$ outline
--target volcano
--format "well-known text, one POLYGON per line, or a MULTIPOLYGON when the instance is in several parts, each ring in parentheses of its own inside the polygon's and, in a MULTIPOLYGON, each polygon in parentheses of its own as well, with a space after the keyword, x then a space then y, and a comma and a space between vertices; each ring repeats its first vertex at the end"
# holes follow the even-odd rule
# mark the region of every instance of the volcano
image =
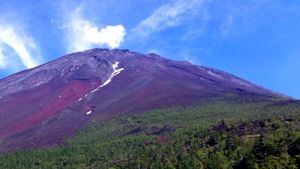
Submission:
POLYGON ((285 97, 230 74, 216 69, 195 65, 185 61, 176 61, 164 58, 155 53, 144 54, 118 49, 111 50, 105 49, 93 49, 87 51, 70 54, 53 61, 31 69, 20 72, 0 80, 0 152, 26 148, 42 148, 59 144, 73 135, 92 121, 104 121, 123 114, 137 113, 153 109, 179 105, 186 106, 201 103, 211 99, 221 98, 232 99, 241 99, 249 97, 256 99, 266 99, 271 100, 285 97))

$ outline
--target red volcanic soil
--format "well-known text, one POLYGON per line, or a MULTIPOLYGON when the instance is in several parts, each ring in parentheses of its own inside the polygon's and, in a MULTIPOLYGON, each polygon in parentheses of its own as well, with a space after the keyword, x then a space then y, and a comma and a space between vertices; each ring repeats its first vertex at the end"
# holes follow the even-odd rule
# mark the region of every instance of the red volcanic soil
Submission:
POLYGON ((75 80, 69 83, 63 84, 59 84, 59 80, 55 79, 47 84, 27 91, 17 93, 9 97, 13 97, 13 101, 9 100, 1 102, 0 117, 0 137, 5 137, 13 135, 20 132, 25 131, 48 119, 52 119, 56 114, 65 109, 73 103, 77 101, 84 95, 95 88, 100 84, 92 83, 89 81, 75 80), (14 113, 17 111, 21 111, 23 113, 14 113))
POLYGON ((247 81, 222 71, 192 64, 163 58, 155 54, 144 55, 126 50, 93 49, 88 51, 67 55, 33 69, 23 71, 0 80, 0 140, 0 152, 12 151, 17 149, 47 147, 62 143, 65 139, 71 137, 79 130, 87 125, 93 118, 97 121, 107 120, 125 113, 140 112, 155 108, 161 108, 176 105, 189 105, 201 102, 201 101, 218 97, 229 98, 237 97, 241 98, 249 96, 268 99, 285 97, 251 83, 247 81), (107 84, 99 88, 102 84, 107 84))

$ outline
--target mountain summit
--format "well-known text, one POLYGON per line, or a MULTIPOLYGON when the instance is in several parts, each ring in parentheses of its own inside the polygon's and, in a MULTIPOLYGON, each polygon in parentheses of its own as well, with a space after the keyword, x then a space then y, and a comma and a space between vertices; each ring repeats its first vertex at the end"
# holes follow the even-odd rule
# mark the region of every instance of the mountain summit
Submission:
POLYGON ((93 49, 86 51, 67 55, 38 67, 20 72, 0 80, 0 140, 3 140, 0 146, 0 151, 7 151, 12 149, 46 147, 58 144, 75 133, 93 120, 102 121, 127 113, 137 113, 152 109, 181 105, 186 106, 200 103, 212 99, 220 98, 233 99, 241 99, 250 97, 256 99, 267 99, 282 98, 284 97, 247 81, 225 72, 214 69, 196 65, 183 61, 176 61, 164 58, 156 54, 141 54, 125 50, 93 49))

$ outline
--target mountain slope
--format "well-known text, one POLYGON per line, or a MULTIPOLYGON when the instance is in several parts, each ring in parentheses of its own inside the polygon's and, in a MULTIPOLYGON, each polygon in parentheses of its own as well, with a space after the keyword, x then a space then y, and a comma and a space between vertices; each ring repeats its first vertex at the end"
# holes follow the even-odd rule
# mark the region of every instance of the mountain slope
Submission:
POLYGON ((63 146, 56 147, 40 150, 30 150, 0 155, 0 168, 43 168, 47 169, 66 168, 159 168, 187 168, 191 169, 208 168, 264 168, 282 168, 299 168, 300 164, 299 158, 300 128, 300 101, 294 101, 277 102, 265 101, 246 102, 235 100, 217 100, 196 106, 167 108, 148 111, 143 113, 123 115, 104 122, 93 122, 83 129, 74 137, 66 141, 63 146))
POLYGON ((65 139, 73 135, 80 129, 87 125, 91 120, 102 121, 127 113, 140 112, 156 108, 162 108, 177 105, 182 105, 186 106, 201 103, 215 98, 238 99, 248 98, 269 100, 276 99, 285 99, 285 97, 224 72, 218 70, 163 58, 155 54, 144 55, 126 50, 93 49, 88 51, 67 55, 33 69, 23 71, 0 80, 0 139, 4 140, 0 147, 0 151, 7 151, 20 148, 41 147, 46 147, 60 143, 65 139))

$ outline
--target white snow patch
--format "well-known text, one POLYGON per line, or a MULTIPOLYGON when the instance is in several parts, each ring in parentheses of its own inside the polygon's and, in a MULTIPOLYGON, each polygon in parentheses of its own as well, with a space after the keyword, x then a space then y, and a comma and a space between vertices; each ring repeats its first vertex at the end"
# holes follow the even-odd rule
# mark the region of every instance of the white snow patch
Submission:
POLYGON ((124 70, 124 68, 119 68, 118 70, 119 62, 117 61, 112 65, 113 71, 109 78, 101 85, 97 88, 94 90, 90 92, 93 93, 97 91, 101 88, 107 85, 112 81, 113 77, 114 77, 120 73, 121 73, 122 70, 124 70))
MULTIPOLYGON (((97 88, 91 91, 90 93, 93 93, 99 90, 100 87, 97 87, 97 88)), ((86 94, 85 98, 87 96, 86 94)))
MULTIPOLYGON (((118 60, 117 62, 116 60, 114 64, 112 64, 113 71, 109 78, 101 85, 97 87, 97 88, 90 92, 86 94, 81 98, 77 101, 81 101, 84 97, 85 98, 89 96, 89 94, 93 93, 97 91, 101 88, 107 85, 112 81, 113 77, 114 77, 120 73, 121 73, 122 70, 124 70, 124 68, 119 68, 118 70, 119 64, 118 60)), ((90 111, 89 115, 91 113, 90 111)), ((87 114, 88 116, 88 111, 87 114)))
POLYGON ((91 110, 87 112, 86 111, 86 115, 90 115, 92 112, 92 110, 91 110))
POLYGON ((43 84, 42 80, 41 82, 37 83, 36 86, 41 86, 39 85, 43 84))
POLYGON ((208 70, 207 73, 212 76, 219 78, 222 78, 222 76, 213 72, 214 71, 208 70))
POLYGON ((251 87, 251 84, 248 84, 248 83, 238 79, 234 78, 230 80, 238 84, 246 86, 251 87))

